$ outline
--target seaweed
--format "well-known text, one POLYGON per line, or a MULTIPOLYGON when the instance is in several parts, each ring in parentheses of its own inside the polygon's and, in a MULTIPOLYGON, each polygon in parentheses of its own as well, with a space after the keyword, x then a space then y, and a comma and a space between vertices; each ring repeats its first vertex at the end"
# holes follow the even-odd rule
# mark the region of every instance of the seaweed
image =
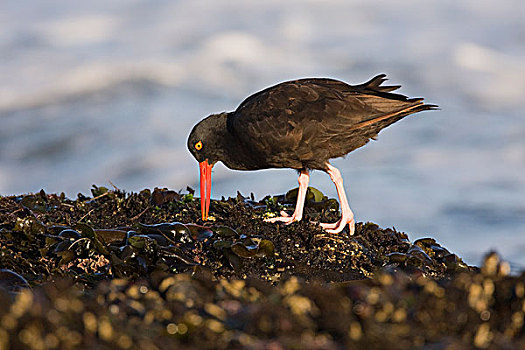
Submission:
POLYGON ((284 195, 268 196, 260 201, 239 194, 232 198, 211 201, 210 221, 202 222, 199 202, 191 189, 186 193, 159 188, 133 193, 93 186, 91 198, 80 194, 74 201, 62 195, 41 193, 0 198, 0 349, 15 348, 158 349, 171 347, 194 349, 289 348, 326 349, 367 348, 519 348, 525 346, 524 310, 525 300, 525 274, 511 276, 509 266, 494 253, 488 254, 481 268, 468 265, 433 238, 425 238, 410 242, 407 234, 370 223, 357 223, 354 236, 349 236, 347 229, 338 235, 327 234, 315 223, 321 219, 337 220, 337 202, 314 189, 308 190, 305 220, 288 225, 266 223, 264 218, 293 207, 293 190, 284 195))

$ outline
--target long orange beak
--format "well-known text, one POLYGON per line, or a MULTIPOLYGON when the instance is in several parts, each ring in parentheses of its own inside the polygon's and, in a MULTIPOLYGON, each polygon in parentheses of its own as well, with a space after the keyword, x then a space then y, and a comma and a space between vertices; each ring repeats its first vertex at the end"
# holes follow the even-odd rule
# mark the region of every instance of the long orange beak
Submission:
POLYGON ((200 171, 200 186, 201 206, 202 220, 205 221, 207 220, 209 211, 211 194, 211 177, 212 169, 213 165, 208 164, 208 160, 199 163, 200 171))

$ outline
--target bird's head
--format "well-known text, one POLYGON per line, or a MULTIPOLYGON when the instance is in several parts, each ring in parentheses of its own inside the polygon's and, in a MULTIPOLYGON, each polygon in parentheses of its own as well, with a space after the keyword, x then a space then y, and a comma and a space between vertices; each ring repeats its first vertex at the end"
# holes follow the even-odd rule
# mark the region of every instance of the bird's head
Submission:
POLYGON ((220 145, 220 141, 221 136, 224 132, 227 113, 216 114, 211 115, 196 124, 189 135, 187 145, 190 152, 199 163, 200 169, 200 189, 201 203, 202 219, 207 220, 209 210, 211 194, 211 174, 213 166, 217 161, 221 160, 219 154, 221 149, 220 145))

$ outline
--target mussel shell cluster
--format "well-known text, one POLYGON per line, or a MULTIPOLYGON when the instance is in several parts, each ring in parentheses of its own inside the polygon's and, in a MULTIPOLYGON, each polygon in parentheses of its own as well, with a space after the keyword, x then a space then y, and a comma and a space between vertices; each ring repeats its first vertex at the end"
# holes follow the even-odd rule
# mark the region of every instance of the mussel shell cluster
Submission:
POLYGON ((469 270, 469 266, 460 258, 457 255, 450 252, 439 244, 432 238, 422 238, 417 240, 412 244, 408 243, 408 249, 404 252, 397 251, 386 254, 387 261, 387 265, 393 265, 408 268, 412 268, 413 271, 429 266, 440 271, 459 272, 469 270))

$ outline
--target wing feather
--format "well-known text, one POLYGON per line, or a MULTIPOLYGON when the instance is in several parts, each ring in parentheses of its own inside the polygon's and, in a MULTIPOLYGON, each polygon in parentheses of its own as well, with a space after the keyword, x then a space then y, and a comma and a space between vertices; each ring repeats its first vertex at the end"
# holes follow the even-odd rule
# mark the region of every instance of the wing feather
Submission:
POLYGON ((421 99, 412 99, 403 95, 390 93, 400 86, 381 86, 387 77, 382 74, 361 85, 352 86, 338 80, 313 78, 285 82, 266 89, 249 97, 240 104, 236 111, 230 114, 228 122, 229 130, 252 152, 256 153, 261 159, 265 159, 269 166, 280 167, 325 169, 328 159, 342 156, 365 144, 372 138, 376 137, 380 130, 409 114, 438 107, 433 105, 424 104, 421 99))

